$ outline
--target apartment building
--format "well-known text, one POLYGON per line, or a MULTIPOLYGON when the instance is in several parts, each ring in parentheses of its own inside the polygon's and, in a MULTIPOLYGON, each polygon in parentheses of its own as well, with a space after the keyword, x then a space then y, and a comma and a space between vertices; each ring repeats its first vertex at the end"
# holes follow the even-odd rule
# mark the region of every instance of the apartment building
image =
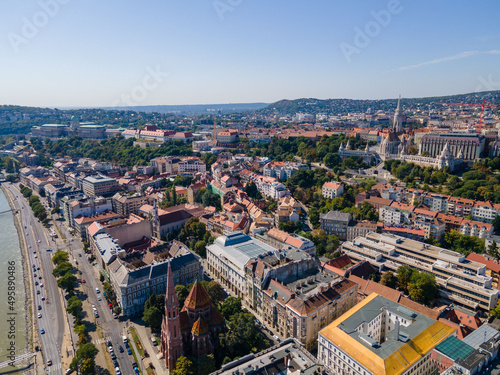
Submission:
POLYGON ((188 157, 180 161, 177 166, 179 175, 180 174, 188 173, 190 174, 201 173, 206 173, 206 163, 199 158, 195 157, 188 157))
POLYGON ((216 139, 218 143, 223 144, 233 144, 238 142, 239 140, 238 130, 233 129, 229 129, 226 131, 220 132, 216 135, 216 139))
POLYGON ((358 237, 353 242, 349 241, 342 244, 342 251, 352 259, 359 260, 366 260, 381 271, 389 270, 396 271, 399 266, 407 265, 422 271, 433 273, 440 288, 440 295, 456 304, 474 310, 480 309, 489 311, 497 305, 499 291, 492 288, 492 278, 486 274, 486 266, 477 262, 468 260, 460 253, 398 236, 389 234, 370 233, 364 237, 358 237))
POLYGON ((351 213, 347 213, 333 210, 326 213, 320 215, 320 225, 322 230, 324 230, 327 235, 333 235, 337 236, 341 240, 347 240, 347 228, 352 219, 351 213))
POLYGON ((263 291, 263 298, 262 321, 269 329, 282 338, 292 337, 296 339, 309 350, 316 349, 318 333, 324 327, 356 305, 357 301, 357 284, 330 272, 315 270, 304 276, 280 283, 272 278, 263 291))
POLYGON ((347 241, 351 241, 357 237, 364 236, 370 232, 375 232, 379 231, 379 225, 375 222, 371 222, 367 220, 356 222, 351 222, 347 228, 347 241))
POLYGON ((410 222, 410 217, 413 211, 411 211, 390 206, 384 206, 379 209, 379 220, 385 223, 392 224, 402 224, 410 222))
POLYGON ((263 175, 266 177, 274 177, 280 180, 285 180, 293 175, 296 171, 301 170, 306 170, 310 168, 304 164, 289 162, 285 162, 273 161, 266 164, 263 169, 263 175))
POLYGON ((97 215, 106 211, 112 211, 112 202, 110 198, 98 197, 87 197, 82 195, 74 198, 66 197, 62 198, 61 201, 64 217, 67 223, 67 225, 74 228, 74 220, 76 217, 83 216, 87 217, 97 215))
POLYGON ((430 375, 437 373, 437 368, 431 359, 432 350, 438 345, 449 337, 453 335, 455 330, 451 327, 379 295, 374 292, 348 312, 320 331, 318 339, 318 360, 334 375, 381 375, 385 374, 398 375, 430 375))
POLYGON ((316 247, 314 243, 310 240, 304 237, 294 233, 291 234, 287 232, 280 230, 276 228, 269 229, 267 232, 265 228, 260 228, 254 232, 255 237, 265 243, 274 248, 279 249, 290 249, 294 248, 302 251, 314 257, 316 253, 316 247))
POLYGON ((322 187, 322 196, 328 199, 332 199, 337 197, 343 194, 344 192, 344 184, 341 182, 325 182, 322 187))
POLYGON ((116 192, 119 188, 117 180, 103 175, 97 175, 93 176, 89 176, 84 178, 82 184, 82 189, 85 195, 90 196, 88 197, 103 195, 108 195, 116 192))
POLYGON ((249 260, 260 256, 276 252, 276 249, 268 245, 241 232, 237 231, 218 237, 213 244, 207 246, 207 257, 208 269, 226 289, 228 289, 239 297, 244 298, 246 287, 246 279, 245 266, 249 260))
POLYGON ((132 195, 116 193, 112 198, 113 211, 123 216, 128 216, 131 214, 138 214, 141 206, 147 203, 147 198, 140 194, 136 193, 132 195))

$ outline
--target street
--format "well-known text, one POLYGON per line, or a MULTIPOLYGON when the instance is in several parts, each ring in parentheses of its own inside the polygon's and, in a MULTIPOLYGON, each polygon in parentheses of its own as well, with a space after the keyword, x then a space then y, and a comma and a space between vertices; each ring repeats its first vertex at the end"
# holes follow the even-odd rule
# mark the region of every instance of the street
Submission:
POLYGON ((62 306, 55 277, 52 274, 53 266, 51 258, 52 252, 47 252, 50 246, 45 230, 42 225, 33 215, 31 209, 24 198, 14 185, 6 184, 7 188, 15 198, 14 203, 19 210, 22 222, 22 228, 28 248, 30 277, 32 277, 32 283, 38 283, 38 285, 33 285, 35 293, 33 297, 34 301, 34 313, 43 355, 45 363, 52 360, 52 365, 47 367, 47 374, 62 374, 61 366, 62 346, 64 334, 64 325, 65 313, 62 306), (42 318, 36 317, 39 312, 42 318), (45 333, 41 333, 40 329, 44 329, 45 333), (37 310, 40 305, 42 310, 37 310), (36 272, 32 269, 36 266, 36 272))

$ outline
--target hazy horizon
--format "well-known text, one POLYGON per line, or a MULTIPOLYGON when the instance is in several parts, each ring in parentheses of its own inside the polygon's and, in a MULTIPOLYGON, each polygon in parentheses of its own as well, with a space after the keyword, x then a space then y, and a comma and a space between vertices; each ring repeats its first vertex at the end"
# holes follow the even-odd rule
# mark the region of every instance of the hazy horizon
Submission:
POLYGON ((319 99, 362 99, 371 100, 395 98, 400 94, 407 98, 441 96, 500 89, 500 33, 496 18, 500 10, 500 2, 489 0, 478 4, 467 2, 458 4, 449 0, 431 4, 406 0, 339 2, 322 0, 312 3, 295 0, 275 2, 232 0, 193 0, 189 2, 167 2, 155 0, 148 3, 101 2, 90 0, 84 3, 70 0, 30 0, 22 2, 1 2, 0 11, 1 84, 0 103, 41 107, 75 107, 98 108, 119 106, 194 105, 230 103, 271 103, 284 99, 312 98, 319 99))

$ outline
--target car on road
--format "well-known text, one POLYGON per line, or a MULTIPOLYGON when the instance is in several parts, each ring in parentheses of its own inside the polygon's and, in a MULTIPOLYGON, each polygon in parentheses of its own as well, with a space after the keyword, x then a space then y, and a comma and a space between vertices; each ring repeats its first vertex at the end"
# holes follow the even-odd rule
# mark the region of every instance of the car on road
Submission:
POLYGON ((37 276, 36 272, 34 275, 35 279, 37 276))
POLYGON ((36 254, 36 250, 35 251, 34 249, 33 254, 36 254))
POLYGON ((273 337, 275 340, 279 340, 278 336, 274 335, 273 336, 273 337))
POLYGON ((43 285, 44 284, 40 283, 40 287, 43 287, 43 285))
POLYGON ((79 257, 82 257, 82 254, 78 254, 79 257))
POLYGON ((82 283, 86 283, 85 279, 82 279, 82 283))
POLYGON ((45 301, 45 297, 43 295, 41 298, 42 301, 45 301))
POLYGON ((39 285, 38 281, 35 281, 35 285, 38 286, 39 285))
POLYGON ((38 308, 36 309, 41 310, 42 309, 41 305, 38 305, 38 308))
POLYGON ((37 270, 40 270, 40 267, 37 267, 37 270))
POLYGON ((41 243, 41 240, 38 240, 38 243, 41 243))
POLYGON ((127 349, 127 351, 128 355, 132 355, 132 352, 129 346, 127 349))
POLYGON ((34 255, 34 258, 37 259, 37 255, 34 255))
POLYGON ((73 371, 72 369, 68 369, 65 371, 65 375, 71 374, 73 371))
POLYGON ((123 347, 120 345, 119 348, 120 353, 123 353, 124 351, 123 347))
POLYGON ((102 299, 99 295, 97 298, 98 301, 102 301, 102 299))
POLYGON ((39 295, 41 293, 40 290, 37 290, 37 293, 35 294, 39 295))
POLYGON ((52 361, 50 360, 47 361, 47 366, 51 366, 52 365, 52 361))
POLYGON ((37 318, 42 318, 42 314, 40 313, 39 312, 37 316, 39 317, 37 318))
POLYGON ((109 308, 112 309, 112 304, 110 303, 108 303, 109 308))
POLYGON ((96 293, 99 294, 100 292, 98 288, 96 288, 96 293))
POLYGON ((45 334, 45 330, 42 328, 41 327, 40 332, 41 334, 45 334))

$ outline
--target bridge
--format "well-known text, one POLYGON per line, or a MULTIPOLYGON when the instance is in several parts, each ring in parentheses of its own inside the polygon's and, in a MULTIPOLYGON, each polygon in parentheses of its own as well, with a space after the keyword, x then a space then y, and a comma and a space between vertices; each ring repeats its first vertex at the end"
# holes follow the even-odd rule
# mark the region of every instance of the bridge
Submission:
POLYGON ((37 354, 35 353, 27 353, 16 357, 14 360, 10 360, 0 363, 0 368, 2 368, 13 365, 15 363, 20 361, 29 359, 37 354))
POLYGON ((14 212, 15 213, 19 210, 14 210, 10 209, 8 210, 2 211, 1 210, 0 215, 3 214, 10 212, 14 212))

